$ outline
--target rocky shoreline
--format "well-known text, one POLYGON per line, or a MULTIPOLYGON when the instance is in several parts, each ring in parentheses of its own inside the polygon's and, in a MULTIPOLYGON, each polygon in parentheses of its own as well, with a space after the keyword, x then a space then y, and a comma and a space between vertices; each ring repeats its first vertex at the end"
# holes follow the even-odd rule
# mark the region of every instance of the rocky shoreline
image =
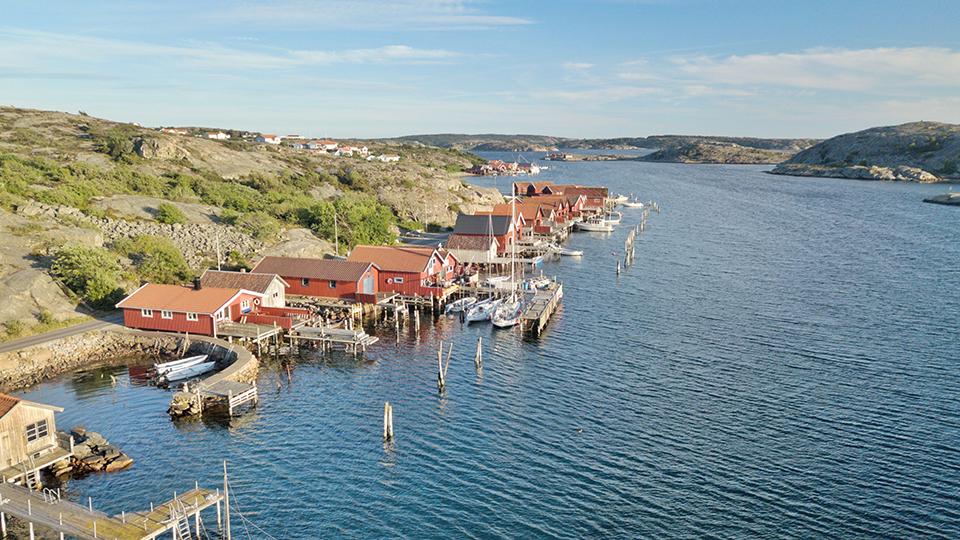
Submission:
POLYGON ((68 435, 74 437, 74 454, 69 460, 65 459, 53 464, 50 472, 59 480, 63 480, 69 477, 81 477, 94 472, 114 472, 126 469, 133 465, 134 460, 111 443, 99 433, 87 430, 81 426, 75 426, 68 435))
POLYGON ((822 165, 795 163, 782 163, 769 172, 776 175, 781 175, 811 177, 824 177, 884 181, 896 181, 926 183, 933 183, 942 181, 940 177, 922 169, 906 166, 889 167, 856 165, 837 167, 822 165))

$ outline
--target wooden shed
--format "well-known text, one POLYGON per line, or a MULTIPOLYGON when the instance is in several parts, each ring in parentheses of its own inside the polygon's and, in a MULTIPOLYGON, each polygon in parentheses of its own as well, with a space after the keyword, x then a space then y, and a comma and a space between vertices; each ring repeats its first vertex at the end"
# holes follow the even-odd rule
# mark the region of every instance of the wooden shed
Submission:
POLYGON ((6 481, 17 481, 36 476, 38 471, 72 455, 72 445, 69 440, 62 441, 58 438, 54 414, 63 410, 59 407, 32 402, 4 394, 0 394, 0 473, 6 481))

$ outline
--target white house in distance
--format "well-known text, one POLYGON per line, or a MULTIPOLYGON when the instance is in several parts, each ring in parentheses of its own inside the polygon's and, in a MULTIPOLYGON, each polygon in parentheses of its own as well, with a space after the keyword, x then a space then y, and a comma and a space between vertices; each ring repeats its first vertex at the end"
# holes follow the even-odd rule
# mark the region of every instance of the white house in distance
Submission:
POLYGON ((382 154, 378 156, 368 156, 366 159, 369 161, 378 160, 385 163, 392 162, 397 162, 400 160, 400 156, 396 155, 390 155, 382 154))
POLYGON ((255 140, 257 142, 269 144, 278 145, 282 143, 282 137, 275 134, 262 134, 257 136, 255 140))
POLYGON ((216 140, 227 140, 231 138, 229 134, 222 132, 210 132, 206 134, 206 138, 216 140))

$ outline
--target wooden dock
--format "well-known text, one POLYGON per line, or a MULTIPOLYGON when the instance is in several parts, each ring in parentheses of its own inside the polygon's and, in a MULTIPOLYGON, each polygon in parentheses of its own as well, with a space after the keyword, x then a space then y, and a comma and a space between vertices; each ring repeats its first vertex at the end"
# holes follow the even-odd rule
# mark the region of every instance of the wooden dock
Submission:
POLYGON ((360 329, 355 330, 320 326, 318 327, 303 327, 289 334, 291 345, 304 341, 314 342, 329 350, 336 346, 342 347, 345 351, 354 353, 365 352, 367 347, 379 341, 378 337, 368 335, 364 330, 360 329))
POLYGON ((563 287, 561 282, 555 281, 546 288, 535 292, 532 299, 526 303, 521 318, 521 324, 524 331, 537 335, 541 334, 553 314, 561 303, 563 295, 563 287))
POLYGON ((197 487, 179 495, 164 503, 139 512, 125 512, 118 516, 110 516, 93 508, 92 504, 87 506, 60 499, 59 494, 53 490, 35 491, 10 483, 0 483, 0 512, 17 518, 29 524, 31 528, 35 525, 47 528, 73 538, 88 540, 151 540, 170 531, 175 531, 176 538, 199 538, 201 534, 200 512, 216 505, 219 521, 223 497, 220 492, 197 487), (194 530, 191 536, 191 525, 194 530))

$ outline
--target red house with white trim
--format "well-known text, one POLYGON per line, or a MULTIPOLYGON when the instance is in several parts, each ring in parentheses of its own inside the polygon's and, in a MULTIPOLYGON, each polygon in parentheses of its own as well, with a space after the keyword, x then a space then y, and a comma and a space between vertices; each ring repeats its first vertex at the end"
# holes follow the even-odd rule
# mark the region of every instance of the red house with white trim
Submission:
POLYGON ((125 326, 132 328, 216 336, 218 324, 222 322, 238 321, 245 315, 253 312, 262 301, 262 294, 242 289, 191 287, 161 284, 145 284, 116 304, 116 308, 122 309, 125 326))
POLYGON ((411 246, 368 246, 362 245, 354 247, 347 260, 355 262, 371 263, 380 269, 378 286, 380 291, 387 291, 409 296, 434 297, 445 297, 445 289, 456 276, 458 261, 455 256, 448 252, 442 252, 434 248, 411 246))
POLYGON ((378 285, 380 273, 380 268, 375 264, 368 262, 347 261, 335 259, 279 257, 264 257, 251 272, 256 273, 279 274, 287 284, 286 294, 372 303, 376 303, 376 294, 380 289, 378 285))

